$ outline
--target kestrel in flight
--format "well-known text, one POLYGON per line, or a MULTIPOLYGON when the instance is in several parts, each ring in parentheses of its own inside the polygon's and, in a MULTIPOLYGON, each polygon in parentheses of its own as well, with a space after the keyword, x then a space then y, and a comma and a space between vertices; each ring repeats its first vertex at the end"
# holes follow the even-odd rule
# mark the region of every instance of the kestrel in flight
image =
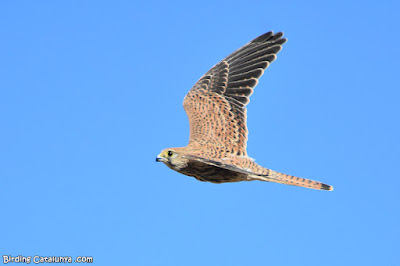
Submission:
POLYGON ((332 186, 320 182, 280 173, 263 167, 257 164, 247 155, 246 146, 248 132, 246 122, 246 106, 249 102, 249 98, 263 73, 266 68, 276 59, 276 55, 281 49, 286 40, 281 31, 275 34, 271 31, 256 38, 231 54, 213 67, 196 83, 185 97, 183 105, 189 119, 190 135, 189 144, 185 147, 164 149, 155 159, 159 162, 163 162, 170 168, 185 175, 192 176, 201 181, 216 183, 247 181, 259 180, 323 190, 333 190, 332 186))

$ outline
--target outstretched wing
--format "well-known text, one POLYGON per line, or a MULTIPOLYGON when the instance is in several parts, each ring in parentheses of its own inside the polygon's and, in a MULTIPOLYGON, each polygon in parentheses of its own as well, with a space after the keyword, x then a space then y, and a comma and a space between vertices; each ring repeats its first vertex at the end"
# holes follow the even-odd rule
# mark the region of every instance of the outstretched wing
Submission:
POLYGON ((248 43, 231 54, 212 68, 194 85, 185 98, 183 104, 189 120, 190 128, 190 134, 189 145, 212 145, 219 149, 223 149, 228 153, 241 156, 246 156, 247 134, 248 136, 246 121, 246 106, 249 102, 249 98, 258 82, 258 79, 263 75, 264 71, 276 58, 276 54, 281 50, 281 46, 287 41, 281 32, 275 34, 271 31, 260 36, 248 43))

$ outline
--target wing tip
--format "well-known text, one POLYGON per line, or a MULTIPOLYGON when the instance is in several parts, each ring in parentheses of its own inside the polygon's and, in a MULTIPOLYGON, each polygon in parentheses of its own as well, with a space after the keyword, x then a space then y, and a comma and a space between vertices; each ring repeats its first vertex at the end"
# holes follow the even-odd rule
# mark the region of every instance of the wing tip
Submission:
POLYGON ((274 34, 273 30, 263 34, 252 40, 250 43, 262 43, 268 41, 273 41, 277 42, 281 45, 282 45, 287 42, 287 40, 286 38, 282 38, 284 34, 283 32, 278 32, 274 34))
POLYGON ((251 43, 262 42, 263 42, 270 39, 274 34, 273 31, 269 31, 269 32, 263 34, 257 37, 251 41, 251 43))

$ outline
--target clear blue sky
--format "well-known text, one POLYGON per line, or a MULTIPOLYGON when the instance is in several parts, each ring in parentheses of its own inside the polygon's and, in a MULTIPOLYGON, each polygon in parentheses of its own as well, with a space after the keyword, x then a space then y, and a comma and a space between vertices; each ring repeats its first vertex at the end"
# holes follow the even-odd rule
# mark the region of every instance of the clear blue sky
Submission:
POLYGON ((0 255, 47 256, 93 256, 96 265, 399 265, 400 227, 399 188, 400 184, 399 67, 399 3, 392 1, 209 1, 194 2, 188 1, 32 1, 3 1, 0 5, 0 149, 0 255), (182 106, 183 97, 200 76, 225 56, 257 36, 271 30, 284 32, 289 41, 260 81, 248 107, 249 153, 259 164, 282 172, 323 181, 336 187, 332 193, 270 183, 254 182, 216 185, 195 180, 172 171, 162 164, 155 163, 155 157, 163 148, 185 146, 188 140, 188 122, 182 106))

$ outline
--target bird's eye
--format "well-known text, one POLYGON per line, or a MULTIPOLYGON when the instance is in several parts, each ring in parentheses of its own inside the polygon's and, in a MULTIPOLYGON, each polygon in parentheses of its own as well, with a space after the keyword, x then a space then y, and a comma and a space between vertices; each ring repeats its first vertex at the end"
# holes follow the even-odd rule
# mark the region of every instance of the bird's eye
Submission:
POLYGON ((174 154, 173 153, 172 151, 168 151, 167 155, 170 157, 174 154))

